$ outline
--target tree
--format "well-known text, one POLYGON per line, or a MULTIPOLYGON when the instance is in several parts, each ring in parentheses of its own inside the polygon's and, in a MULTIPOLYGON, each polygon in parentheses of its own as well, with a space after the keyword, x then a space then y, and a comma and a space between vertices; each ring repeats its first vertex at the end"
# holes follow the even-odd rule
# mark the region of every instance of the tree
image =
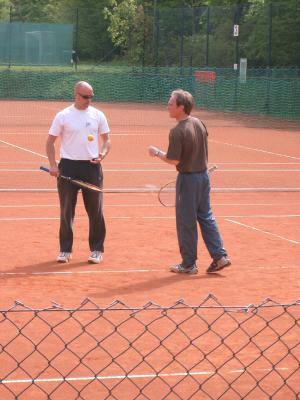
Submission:
POLYGON ((10 1, 8 0, 0 0, 0 20, 3 21, 9 21, 10 3, 10 1))
POLYGON ((243 30, 247 32, 247 37, 245 37, 245 54, 250 61, 250 65, 257 66, 264 66, 270 64, 279 66, 290 65, 300 65, 300 5, 299 0, 288 0, 284 3, 274 3, 261 0, 252 0, 245 17, 243 30))
POLYGON ((51 15, 50 11, 54 11, 55 7, 51 7, 51 1, 47 0, 11 0, 12 15, 12 19, 17 21, 30 22, 49 22, 49 16, 51 15))
POLYGON ((117 0, 109 0, 109 5, 104 8, 104 16, 109 22, 108 32, 110 33, 113 44, 121 49, 122 53, 128 56, 132 62, 138 62, 141 56, 143 49, 142 50, 144 34, 144 9, 142 5, 138 5, 137 0, 122 0, 118 2, 117 0))
POLYGON ((74 25, 74 47, 76 49, 81 61, 102 61, 100 60, 110 61, 113 53, 111 51, 113 47, 109 34, 107 30, 108 24, 104 17, 103 10, 107 0, 49 0, 48 8, 49 12, 53 14, 53 22, 70 23, 74 25))

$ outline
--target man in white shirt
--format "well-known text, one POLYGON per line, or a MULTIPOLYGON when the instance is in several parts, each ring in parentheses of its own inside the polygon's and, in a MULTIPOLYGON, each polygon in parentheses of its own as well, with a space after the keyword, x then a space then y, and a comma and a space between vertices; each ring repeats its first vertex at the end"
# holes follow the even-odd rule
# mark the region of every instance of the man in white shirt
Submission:
MULTIPOLYGON (((101 162, 109 153, 111 145, 107 120, 103 112, 90 105, 94 95, 92 86, 84 80, 76 83, 74 90, 75 101, 72 105, 57 113, 50 128, 46 146, 46 150, 50 165, 49 169, 52 176, 59 178, 59 174, 88 182, 102 188, 103 182, 103 176, 101 162), (55 155, 55 141, 60 136, 60 160, 58 164, 55 155)), ((59 234, 60 252, 57 258, 58 262, 67 263, 70 259, 72 254, 73 240, 73 223, 79 187, 63 179, 57 179, 57 185, 60 203, 60 227, 59 234)), ((88 262, 98 263, 103 260, 104 244, 106 231, 103 213, 103 196, 101 192, 94 192, 87 189, 82 189, 82 196, 89 220, 89 245, 91 252, 88 262)))

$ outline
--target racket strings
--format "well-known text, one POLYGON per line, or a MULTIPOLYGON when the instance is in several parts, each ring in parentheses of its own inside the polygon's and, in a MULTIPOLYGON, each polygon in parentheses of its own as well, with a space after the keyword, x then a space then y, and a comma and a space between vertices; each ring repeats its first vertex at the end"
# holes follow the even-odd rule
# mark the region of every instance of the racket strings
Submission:
MULTIPOLYGON (((169 182, 163 186, 161 188, 158 193, 158 199, 161 204, 166 207, 173 207, 175 206, 176 198, 176 181, 173 181, 169 182)), ((214 170, 218 169, 216 165, 214 165, 209 168, 208 169, 208 173, 211 174, 214 170)))

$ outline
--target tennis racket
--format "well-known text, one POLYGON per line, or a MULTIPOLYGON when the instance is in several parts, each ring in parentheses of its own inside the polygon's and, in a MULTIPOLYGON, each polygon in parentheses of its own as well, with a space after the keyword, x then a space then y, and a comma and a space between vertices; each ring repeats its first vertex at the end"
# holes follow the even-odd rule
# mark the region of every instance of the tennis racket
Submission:
MULTIPOLYGON (((169 182, 168 183, 161 187, 158 193, 158 199, 161 204, 165 207, 174 207, 175 205, 176 182, 176 181, 177 180, 169 182)), ((216 164, 208 169, 208 173, 210 174, 217 168, 216 164)))
MULTIPOLYGON (((80 187, 86 189, 97 192, 102 192, 102 189, 97 186, 80 180, 74 179, 70 178, 72 177, 67 177, 63 175, 62 175, 57 176, 61 179, 67 180, 68 181, 75 185, 80 187)), ((51 172, 50 171, 47 167, 41 166, 40 165, 40 170, 47 172, 51 172)))

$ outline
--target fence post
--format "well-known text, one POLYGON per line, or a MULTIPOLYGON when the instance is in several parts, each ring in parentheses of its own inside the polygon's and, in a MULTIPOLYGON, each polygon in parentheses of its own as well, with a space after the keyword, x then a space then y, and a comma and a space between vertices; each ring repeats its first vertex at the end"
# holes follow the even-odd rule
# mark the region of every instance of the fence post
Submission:
POLYGON ((12 33, 12 7, 10 4, 9 11, 9 30, 8 47, 8 67, 10 70, 11 66, 11 55, 12 51, 11 47, 12 43, 12 37, 11 39, 12 33))
POLYGON ((156 2, 155 0, 154 17, 154 54, 155 62, 154 64, 157 68, 158 64, 159 48, 159 44, 160 26, 160 15, 159 10, 156 6, 156 2))
POLYGON ((210 24, 210 6, 207 6, 207 15, 206 32, 206 67, 208 67, 209 63, 209 42, 210 24))
POLYGON ((268 8, 269 13, 268 11, 269 30, 268 35, 268 67, 271 68, 272 64, 272 23, 273 5, 271 1, 268 8))
POLYGON ((239 62, 239 41, 240 23, 240 17, 242 6, 241 4, 236 4, 234 15, 234 19, 233 23, 234 27, 237 27, 237 32, 234 32, 235 44, 235 62, 238 66, 239 62))
POLYGON ((78 57, 78 46, 79 28, 79 9, 77 6, 76 11, 76 15, 75 32, 75 45, 74 47, 76 56, 74 62, 75 67, 75 71, 77 71, 78 57))
POLYGON ((183 6, 181 16, 182 16, 181 20, 181 24, 180 41, 180 70, 181 76, 183 73, 183 61, 184 43, 184 20, 185 16, 184 13, 185 9, 183 6))

